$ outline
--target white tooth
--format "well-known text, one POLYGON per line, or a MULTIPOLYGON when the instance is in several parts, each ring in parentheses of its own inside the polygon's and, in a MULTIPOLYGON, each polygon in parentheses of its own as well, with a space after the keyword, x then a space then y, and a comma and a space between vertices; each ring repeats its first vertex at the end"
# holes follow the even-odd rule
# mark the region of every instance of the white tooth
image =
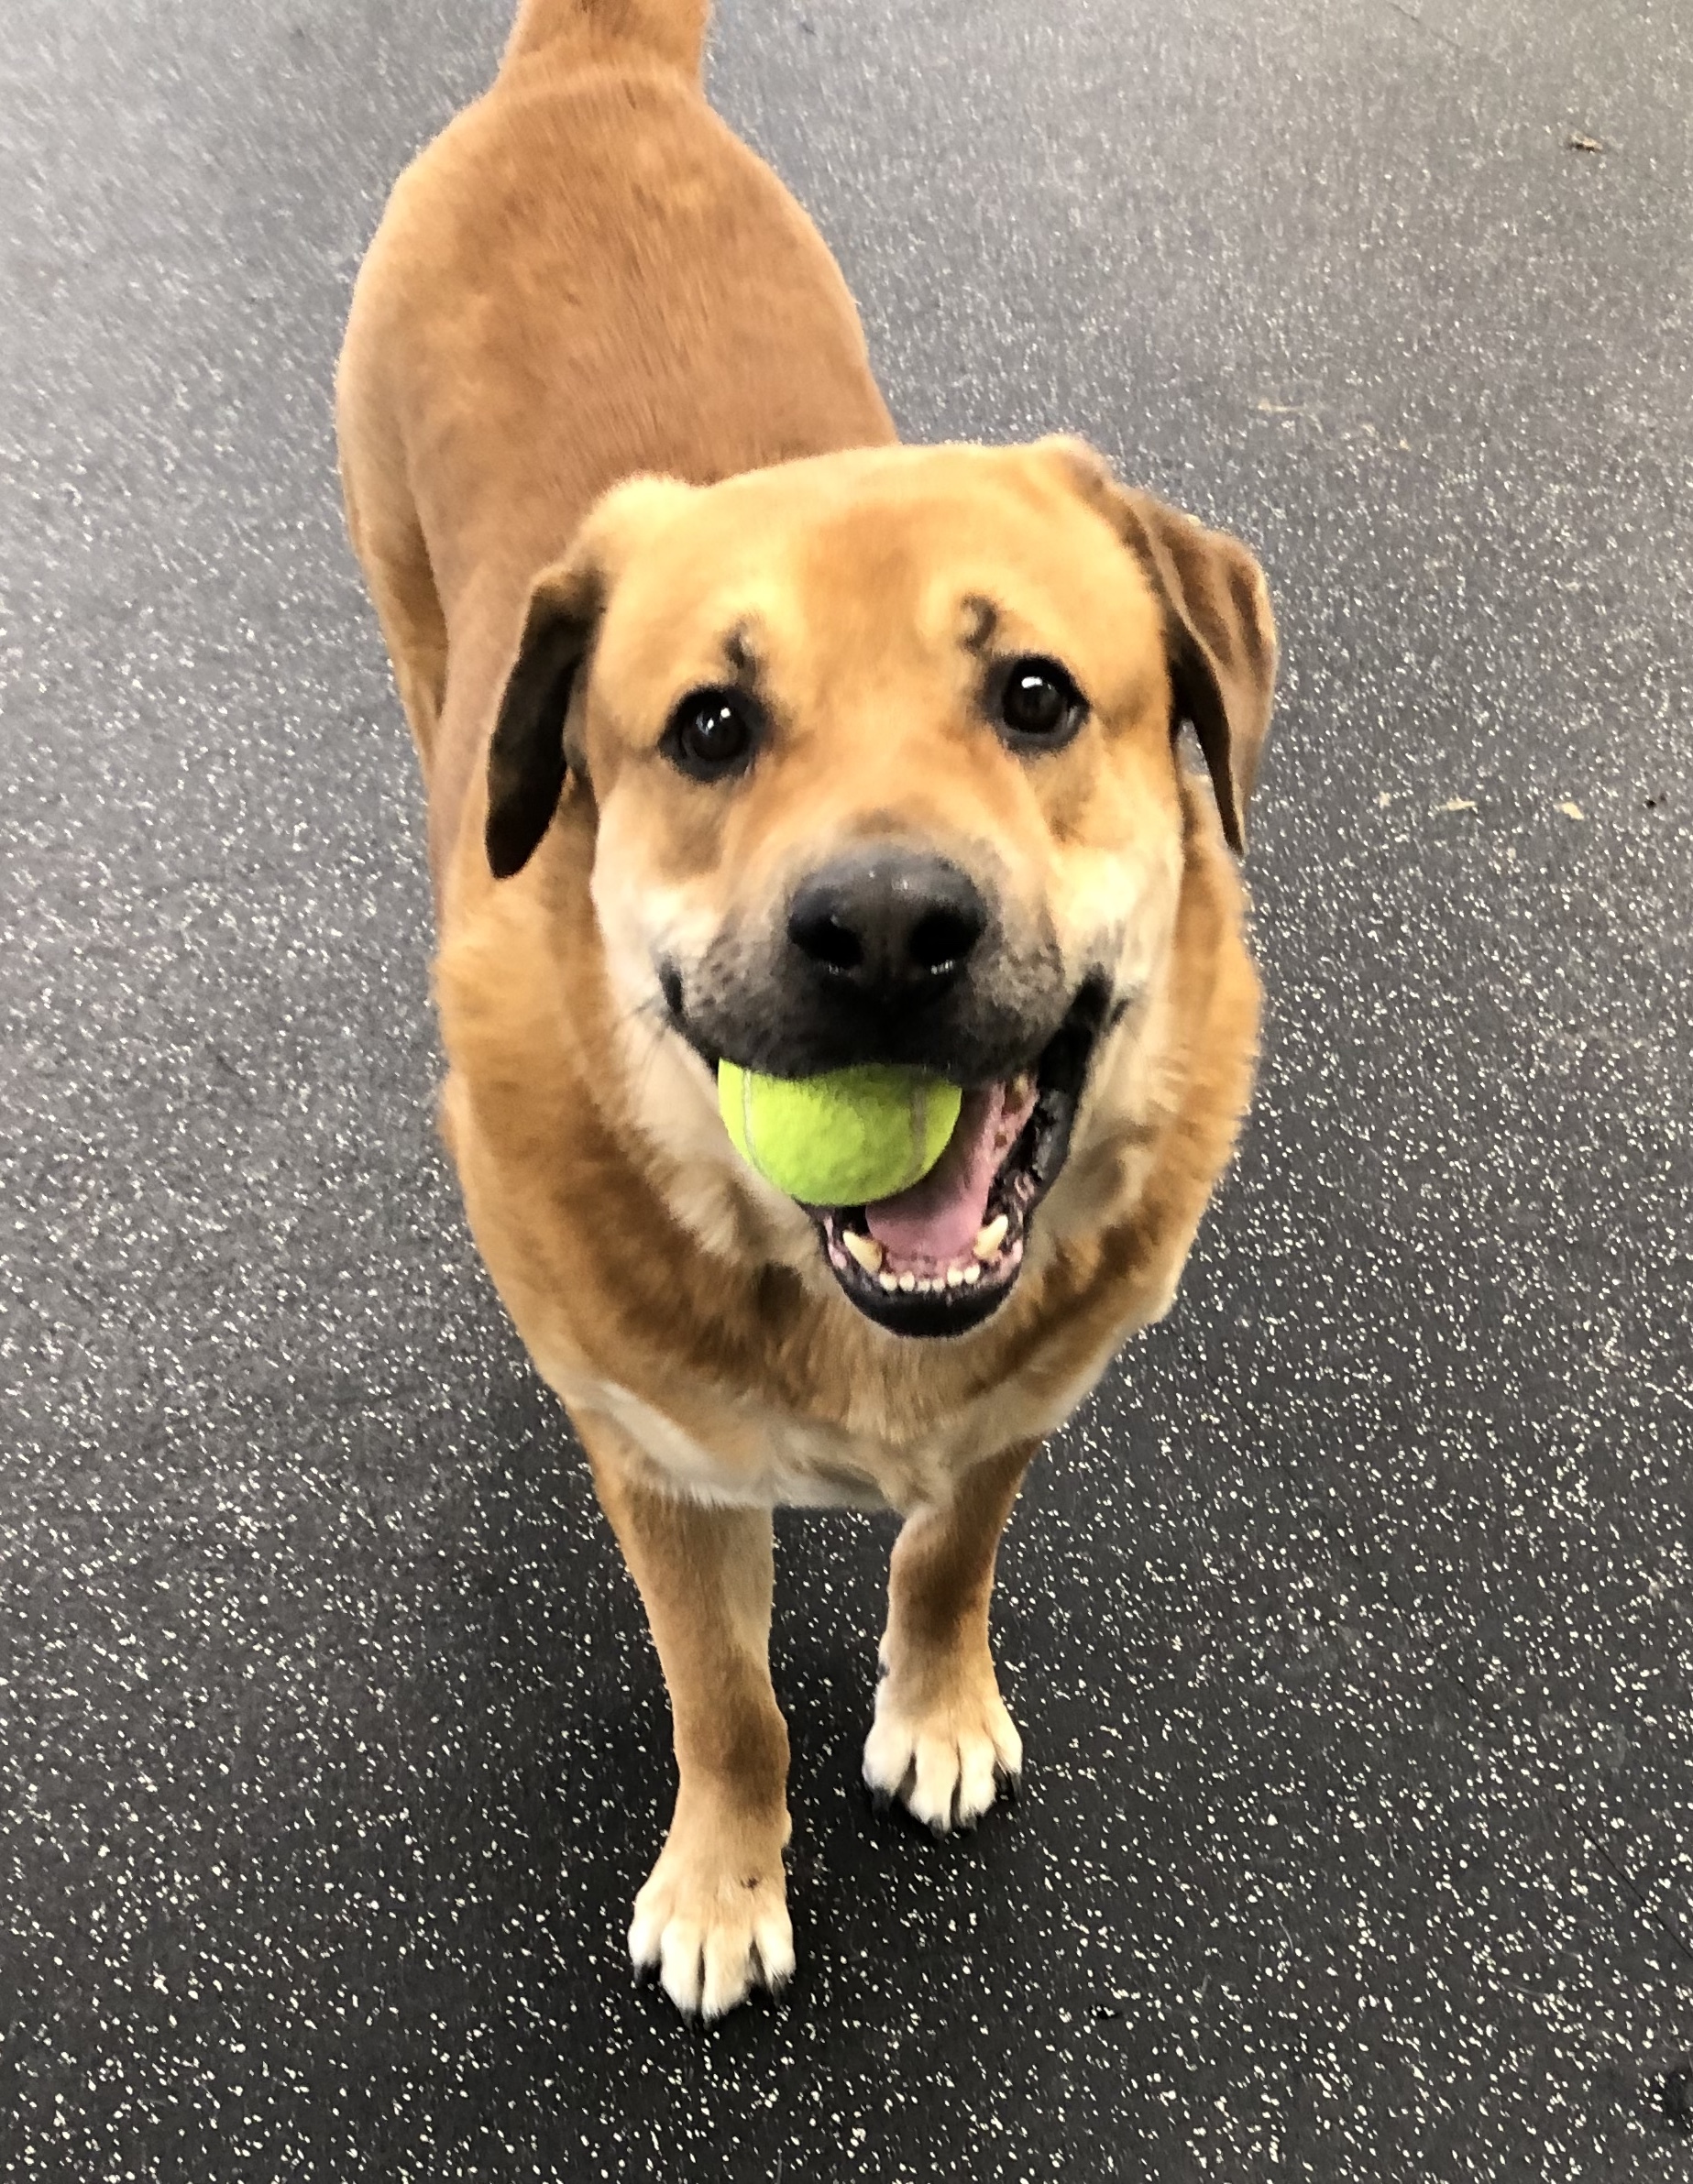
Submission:
POLYGON ((948 1288, 955 1288, 962 1285, 966 1278, 964 1268, 956 1265, 948 1268, 945 1279, 948 1288))
POLYGON ((841 1241, 846 1251, 867 1274, 874 1276, 880 1272, 885 1257, 884 1248, 878 1241, 864 1234, 847 1231, 842 1233, 841 1241))
POLYGON ((967 1286, 973 1286, 980 1282, 982 1271, 980 1265, 973 1262, 963 1271, 962 1279, 967 1286))
POLYGON ((884 1271, 879 1278, 880 1287, 885 1291, 891 1292, 896 1290, 899 1285, 896 1277, 889 1273, 884 1271))
POLYGON ((917 1278, 913 1272, 907 1270, 899 1275, 897 1284, 900 1290, 907 1293, 914 1291, 917 1286, 917 1278))
POLYGON ((1003 1213, 982 1227, 974 1242, 973 1250, 977 1259, 984 1261, 990 1258, 997 1252, 1004 1241, 1008 1229, 1008 1215, 1003 1213))

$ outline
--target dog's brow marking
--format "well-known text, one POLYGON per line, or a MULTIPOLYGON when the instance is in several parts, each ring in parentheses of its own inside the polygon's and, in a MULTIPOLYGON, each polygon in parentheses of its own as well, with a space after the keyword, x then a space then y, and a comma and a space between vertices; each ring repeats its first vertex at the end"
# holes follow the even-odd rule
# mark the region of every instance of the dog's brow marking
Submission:
POLYGON ((980 595, 967 595, 962 602, 963 611, 971 619, 962 639, 965 649, 979 656, 988 650, 999 620, 998 609, 992 601, 980 595))
POLYGON ((723 654, 731 675, 737 682, 749 684, 756 680, 759 664, 747 625, 742 622, 729 632, 723 642, 723 654))

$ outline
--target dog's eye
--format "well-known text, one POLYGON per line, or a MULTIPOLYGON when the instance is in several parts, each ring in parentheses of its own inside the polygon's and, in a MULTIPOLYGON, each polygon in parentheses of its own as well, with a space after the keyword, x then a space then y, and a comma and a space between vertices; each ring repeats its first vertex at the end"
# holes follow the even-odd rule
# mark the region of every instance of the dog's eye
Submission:
POLYGON ((661 741, 661 749, 680 770, 697 779, 712 781, 745 767, 753 754, 759 722, 754 703, 741 692, 720 688, 706 688, 688 693, 675 708, 661 741))
POLYGON ((996 698, 997 716, 1015 744, 1050 749, 1068 741, 1079 728, 1087 709, 1085 699, 1069 674, 1058 662, 1039 655, 1013 659, 1000 673, 996 698))

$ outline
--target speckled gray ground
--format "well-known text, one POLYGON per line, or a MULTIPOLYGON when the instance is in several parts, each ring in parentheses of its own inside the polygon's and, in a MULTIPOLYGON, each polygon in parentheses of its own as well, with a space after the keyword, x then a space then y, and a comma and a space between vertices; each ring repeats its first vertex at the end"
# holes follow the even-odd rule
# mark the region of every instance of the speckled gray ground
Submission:
POLYGON ((854 283, 894 406, 913 437, 1086 431, 1137 477, 1244 531, 1272 570, 1291 664, 1251 860, 1274 1007, 1261 1109, 1171 1323, 1140 1346, 1041 1468, 1005 1557, 1001 1656, 1031 1754, 1022 1805, 944 1848, 868 1813, 856 1783, 886 1528, 841 1518, 785 1520, 778 1668, 795 1733, 797 1988, 702 2038, 628 1982, 620 1934, 667 1794, 662 1698, 637 1614, 567 1443, 471 1258, 432 1130, 425 893, 409 751, 338 525, 325 393, 350 278, 393 171, 489 71, 505 0, 8 0, 0 127, 4 1083, 0 2163, 28 2179, 1585 2179, 1685 2177, 1693 2098, 1693 1552, 1689 1531, 1693 843, 1688 778, 1692 28, 1661 0, 724 0, 715 95, 813 206, 854 283))

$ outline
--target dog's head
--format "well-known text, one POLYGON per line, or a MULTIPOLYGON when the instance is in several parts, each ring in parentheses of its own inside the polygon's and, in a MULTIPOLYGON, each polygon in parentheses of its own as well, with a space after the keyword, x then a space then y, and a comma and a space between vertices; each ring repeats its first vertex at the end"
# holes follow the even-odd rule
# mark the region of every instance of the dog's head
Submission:
POLYGON ((1024 449, 886 449, 819 457, 700 488, 642 477, 613 490, 590 515, 567 559, 538 580, 490 748, 487 848, 497 878, 519 872, 548 830, 568 768, 581 774, 598 815, 592 894, 618 998, 698 1055, 792 1078, 870 1060, 918 1064, 965 1088, 963 1114, 937 1170, 911 1191, 871 1207, 809 1208, 823 1254, 848 1298, 870 1318, 906 1334, 955 1334, 986 1318, 1016 1284, 1034 1211, 1062 1167, 1096 1043, 1157 980, 1171 945, 1189 825, 1176 732, 1190 724, 1205 760, 1224 834, 1237 852, 1270 708, 1276 642, 1263 577, 1246 548, 1117 484, 1085 445, 1054 439, 1024 449))

